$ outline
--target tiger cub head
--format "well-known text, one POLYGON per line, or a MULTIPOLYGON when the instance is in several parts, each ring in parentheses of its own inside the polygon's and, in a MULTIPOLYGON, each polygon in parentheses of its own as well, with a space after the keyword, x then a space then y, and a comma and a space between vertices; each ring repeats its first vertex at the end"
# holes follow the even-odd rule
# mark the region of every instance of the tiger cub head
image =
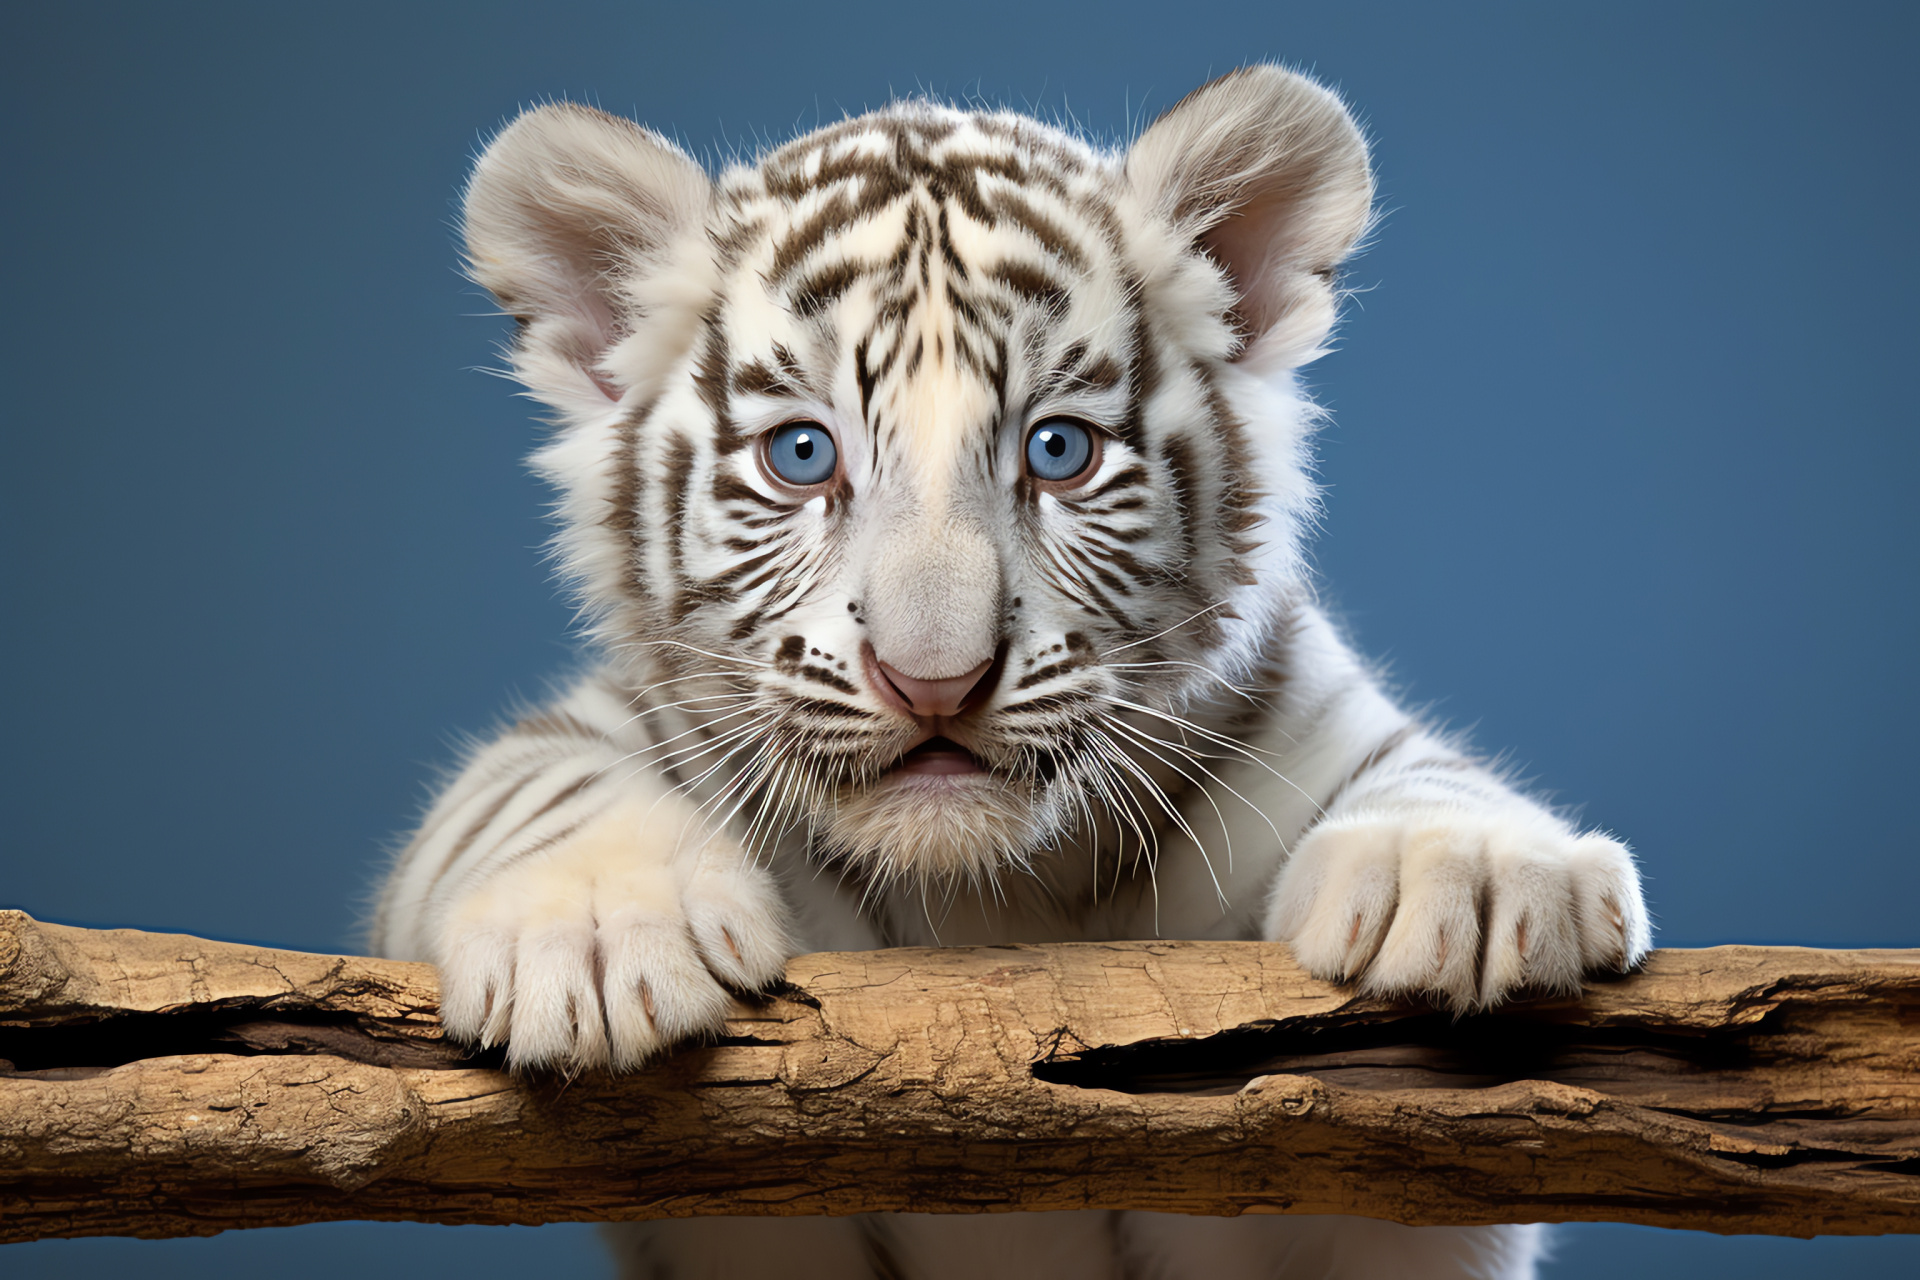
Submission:
POLYGON ((726 783, 716 812, 746 814, 761 834, 804 826, 819 847, 879 878, 993 874, 1087 824, 1149 817, 1152 761, 1178 760, 1176 718, 1254 667, 1300 587, 1298 532, 1314 501, 1304 450, 1313 413, 1292 373, 1320 353, 1336 316, 1335 270, 1367 227, 1372 190, 1365 141, 1336 97, 1303 77, 1261 65, 1218 79, 1173 106, 1124 151, 1108 152, 1031 118, 906 101, 820 129, 714 178, 662 136, 593 109, 560 103, 527 111, 485 149, 464 198, 470 272, 520 322, 513 371, 558 417, 536 464, 559 490, 560 553, 602 648, 694 728, 656 760, 676 781, 726 783))

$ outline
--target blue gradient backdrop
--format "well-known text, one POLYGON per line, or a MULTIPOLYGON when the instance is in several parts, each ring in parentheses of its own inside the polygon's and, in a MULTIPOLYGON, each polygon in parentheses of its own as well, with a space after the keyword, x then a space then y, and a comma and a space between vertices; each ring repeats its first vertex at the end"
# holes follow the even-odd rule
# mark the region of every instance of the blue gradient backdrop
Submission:
MULTIPOLYGON (((1916 433, 1916 7, 1911 5, 1004 4, 10 5, 0 48, 0 240, 5 256, 1 594, 7 720, 0 900, 53 920, 174 930, 315 949, 349 948, 383 842, 405 827, 456 731, 475 731, 568 666, 567 619, 541 564, 542 496, 518 461, 536 439, 529 405, 477 371, 504 330, 454 271, 453 197, 476 142, 524 103, 579 96, 671 131, 709 159, 917 89, 1063 112, 1107 138, 1241 61, 1278 57, 1341 87, 1375 135, 1385 219, 1337 353, 1312 372, 1337 418, 1322 440, 1329 520, 1317 554, 1331 598, 1406 689, 1642 851, 1662 941, 1920 945, 1920 875, 1910 814, 1917 716, 1916 433)), ((0 1252, 7 1276, 356 1276, 604 1274, 589 1228, 467 1229, 349 1224, 179 1242, 59 1241, 0 1252)), ((1553 1276, 1920 1275, 1920 1239, 1795 1242, 1583 1226, 1566 1230, 1553 1276)))

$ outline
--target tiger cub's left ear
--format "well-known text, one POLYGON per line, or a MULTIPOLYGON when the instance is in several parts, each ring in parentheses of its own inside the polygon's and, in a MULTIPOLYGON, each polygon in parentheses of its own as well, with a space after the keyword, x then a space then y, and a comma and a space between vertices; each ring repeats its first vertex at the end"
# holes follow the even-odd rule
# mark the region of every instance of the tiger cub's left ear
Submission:
POLYGON ((463 219, 469 273, 523 326, 513 354, 515 373, 540 399, 570 418, 603 412, 625 389, 610 378, 603 358, 646 312, 660 309, 648 289, 670 264, 683 275, 700 264, 686 261, 684 237, 702 228, 712 186, 705 171, 670 141, 629 121, 576 103, 554 103, 527 110, 498 135, 481 155, 464 196, 463 219))
POLYGON ((1152 124, 1126 154, 1126 174, 1131 185, 1224 269, 1238 297, 1233 316, 1247 337, 1238 359, 1264 369, 1294 368, 1320 355, 1336 316, 1334 271, 1368 228, 1373 190, 1366 141, 1336 95, 1305 77, 1266 64, 1236 70, 1187 95, 1152 124))

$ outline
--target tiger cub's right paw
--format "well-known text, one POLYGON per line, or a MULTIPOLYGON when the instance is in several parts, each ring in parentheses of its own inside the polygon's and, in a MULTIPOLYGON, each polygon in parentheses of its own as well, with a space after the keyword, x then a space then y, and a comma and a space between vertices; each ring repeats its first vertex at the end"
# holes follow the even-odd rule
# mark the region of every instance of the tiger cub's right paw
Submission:
POLYGON ((454 907, 439 937, 443 1021, 453 1038, 488 1047, 505 1042, 510 1067, 629 1069, 679 1041, 719 1030, 730 1007, 729 990, 758 990, 781 978, 791 950, 778 888, 738 847, 724 840, 682 850, 642 806, 619 806, 550 851, 532 854, 488 878, 454 907))

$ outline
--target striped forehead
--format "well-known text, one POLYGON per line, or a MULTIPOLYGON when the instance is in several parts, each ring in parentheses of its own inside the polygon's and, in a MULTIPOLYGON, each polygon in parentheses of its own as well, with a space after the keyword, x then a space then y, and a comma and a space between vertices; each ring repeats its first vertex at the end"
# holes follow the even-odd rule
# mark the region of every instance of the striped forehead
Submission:
POLYGON ((976 115, 910 104, 828 128, 778 150, 756 170, 736 170, 723 181, 722 193, 735 226, 722 243, 735 253, 731 305, 762 365, 799 351, 816 390, 829 383, 844 412, 857 410, 876 451, 915 472, 922 490, 941 488, 991 441, 1012 399, 1047 393, 1063 382, 1098 391, 1125 364, 1131 339, 1129 287, 1114 232, 1113 167, 1076 140, 1024 118, 976 115))

